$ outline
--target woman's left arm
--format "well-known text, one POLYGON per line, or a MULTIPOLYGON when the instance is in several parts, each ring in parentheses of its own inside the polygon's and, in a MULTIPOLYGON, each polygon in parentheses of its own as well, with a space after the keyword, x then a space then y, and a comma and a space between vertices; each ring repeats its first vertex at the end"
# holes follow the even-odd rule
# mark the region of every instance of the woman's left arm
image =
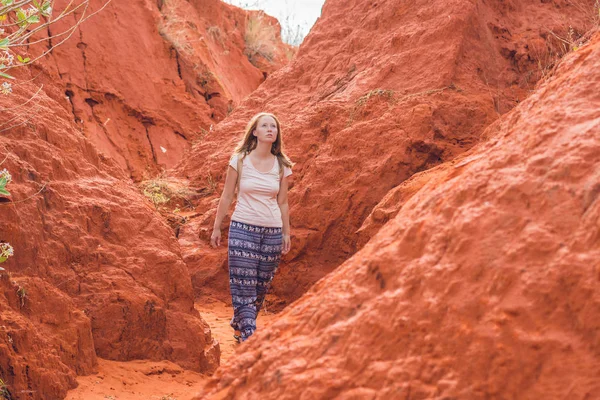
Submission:
POLYGON ((291 246, 290 239, 289 209, 288 202, 288 179, 289 178, 285 177, 281 179, 280 189, 277 197, 277 201, 281 212, 282 222, 283 246, 282 253, 285 254, 289 252, 291 246))

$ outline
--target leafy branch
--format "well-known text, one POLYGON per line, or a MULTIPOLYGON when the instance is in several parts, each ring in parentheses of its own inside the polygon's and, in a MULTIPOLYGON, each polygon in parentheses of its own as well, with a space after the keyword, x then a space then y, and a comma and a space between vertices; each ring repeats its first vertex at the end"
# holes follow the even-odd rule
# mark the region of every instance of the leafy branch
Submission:
POLYGON ((16 78, 9 73, 10 70, 29 65, 43 57, 70 38, 79 25, 108 6, 111 0, 107 0, 99 9, 91 13, 89 11, 90 0, 83 0, 78 4, 74 4, 76 0, 71 0, 56 17, 52 19, 54 0, 0 0, 0 80, 4 80, 0 85, 0 94, 8 95, 12 93, 13 86, 10 81, 16 78), (29 42, 30 38, 39 31, 46 29, 52 24, 79 11, 81 13, 74 24, 64 31, 33 42, 29 42), (28 54, 29 46, 46 41, 51 45, 43 52, 35 57, 28 54), (59 43, 52 43, 52 39, 60 38, 66 35, 59 43))

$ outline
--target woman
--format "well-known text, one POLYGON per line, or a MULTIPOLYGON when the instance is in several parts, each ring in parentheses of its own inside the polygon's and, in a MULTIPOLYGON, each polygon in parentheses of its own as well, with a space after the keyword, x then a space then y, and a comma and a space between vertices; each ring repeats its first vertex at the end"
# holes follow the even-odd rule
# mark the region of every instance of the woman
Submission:
POLYGON ((228 256, 230 283, 234 314, 230 323, 236 332, 234 336, 239 343, 246 340, 256 331, 256 319, 276 270, 281 256, 290 250, 290 234, 288 198, 288 176, 292 174, 291 168, 293 164, 283 152, 283 143, 279 121, 273 114, 259 113, 252 118, 246 128, 244 136, 230 160, 224 188, 218 207, 210 243, 214 247, 220 246, 221 238, 221 224, 233 199, 236 186, 238 190, 238 198, 229 228, 228 245, 228 256))

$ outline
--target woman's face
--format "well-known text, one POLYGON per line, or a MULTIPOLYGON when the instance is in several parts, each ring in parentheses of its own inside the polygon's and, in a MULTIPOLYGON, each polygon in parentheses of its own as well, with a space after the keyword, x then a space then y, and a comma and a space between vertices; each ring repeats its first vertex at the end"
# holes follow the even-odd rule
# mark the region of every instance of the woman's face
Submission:
POLYGON ((259 118, 256 128, 253 134, 256 136, 259 142, 267 142, 272 143, 276 141, 277 137, 277 125, 275 119, 269 116, 264 116, 259 118))

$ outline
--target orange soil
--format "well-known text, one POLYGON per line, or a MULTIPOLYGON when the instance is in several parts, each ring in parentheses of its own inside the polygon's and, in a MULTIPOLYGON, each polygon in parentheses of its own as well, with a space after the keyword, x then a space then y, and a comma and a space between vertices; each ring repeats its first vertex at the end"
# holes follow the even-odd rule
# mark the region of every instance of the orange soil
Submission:
MULTIPOLYGON (((220 343, 221 357, 221 366, 226 365, 235 352, 237 347, 240 346, 233 337, 233 331, 229 324, 233 312, 231 306, 219 300, 210 300, 204 299, 202 303, 196 303, 196 308, 200 313, 202 318, 208 323, 211 328, 212 336, 220 343)), ((269 325, 277 314, 267 312, 265 313, 263 309, 258 317, 257 324, 257 329, 259 330, 269 325)))
MULTIPOLYGON (((207 380, 208 376, 184 369, 173 363, 167 361, 157 362, 142 360, 123 362, 112 361, 98 358, 99 370, 97 374, 77 377, 78 387, 68 392, 66 400, 136 400, 140 399, 149 400, 187 400, 192 399, 207 380)), ((213 337, 219 342, 221 350, 221 366, 225 365, 234 354, 237 347, 242 345, 237 344, 233 338, 233 332, 229 324, 232 313, 232 307, 220 301, 204 302, 195 305, 204 320, 210 325, 213 337)), ((261 312, 258 319, 258 329, 265 327, 273 320, 276 314, 261 312)))

